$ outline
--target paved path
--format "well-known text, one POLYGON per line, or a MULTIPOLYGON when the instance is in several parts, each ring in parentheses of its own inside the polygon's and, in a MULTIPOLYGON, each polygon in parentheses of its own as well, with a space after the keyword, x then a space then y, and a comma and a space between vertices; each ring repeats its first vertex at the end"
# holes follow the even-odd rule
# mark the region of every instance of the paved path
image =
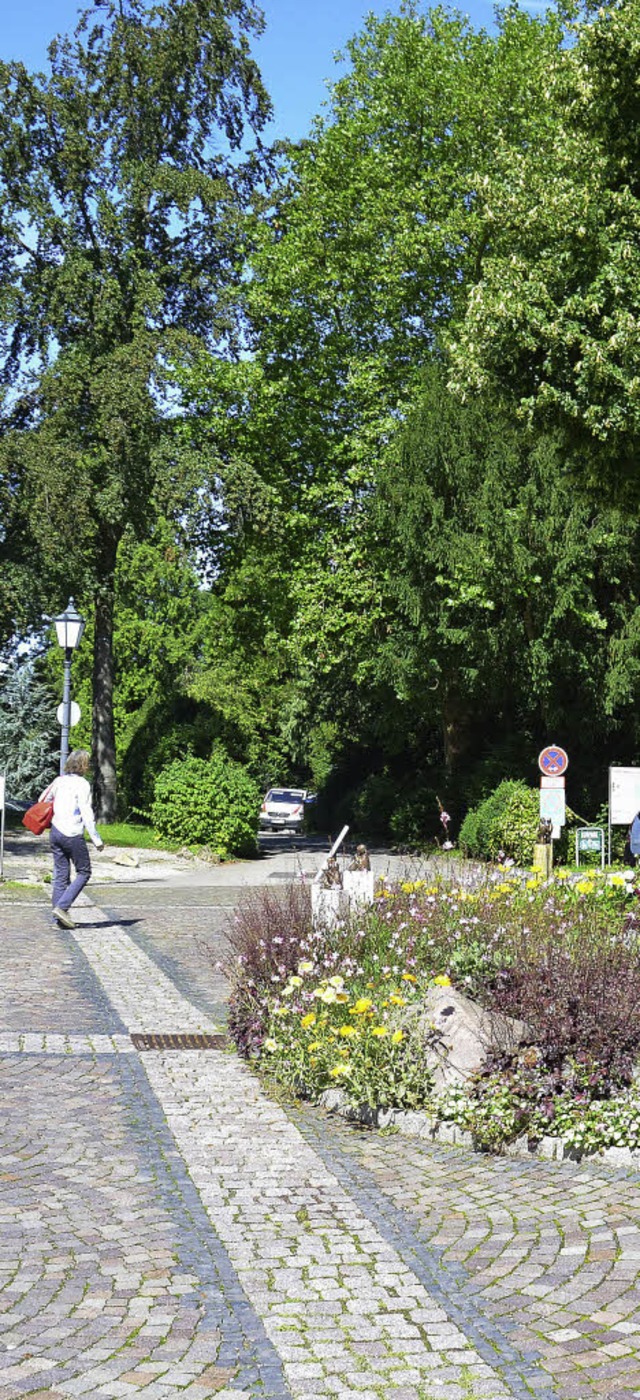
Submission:
POLYGON ((308 1108, 287 1110, 265 1094, 252 1072, 227 1050, 136 1052, 131 1032, 217 1031, 224 1021, 224 984, 217 966, 234 890, 147 890, 94 890, 98 905, 83 904, 76 935, 55 928, 45 904, 0 903, 0 1139, 0 1395, 10 1397, 181 1397, 230 1400, 508 1400, 640 1396, 640 1177, 591 1166, 499 1160, 350 1128, 308 1108))

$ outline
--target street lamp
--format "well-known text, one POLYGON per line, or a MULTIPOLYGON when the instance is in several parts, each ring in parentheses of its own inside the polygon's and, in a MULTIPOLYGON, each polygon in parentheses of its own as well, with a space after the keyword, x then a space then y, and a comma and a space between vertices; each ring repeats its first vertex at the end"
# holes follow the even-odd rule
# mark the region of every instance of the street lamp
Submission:
POLYGON ((69 736, 71 712, 71 704, 70 685, 72 652, 79 644, 85 628, 85 621, 77 611, 73 598, 70 598, 65 612, 54 618, 58 643, 64 650, 63 721, 62 719, 60 762, 60 773, 63 774, 69 750, 69 736))

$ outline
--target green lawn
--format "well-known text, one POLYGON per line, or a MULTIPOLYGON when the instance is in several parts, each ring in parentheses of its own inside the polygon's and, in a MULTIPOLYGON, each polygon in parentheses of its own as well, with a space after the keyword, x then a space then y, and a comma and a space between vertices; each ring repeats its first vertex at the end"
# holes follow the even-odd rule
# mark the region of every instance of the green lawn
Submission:
POLYGON ((163 838, 157 837, 152 827, 146 824, 129 822, 118 822, 111 825, 100 823, 99 830, 106 846, 134 847, 146 849, 176 850, 176 845, 163 838))

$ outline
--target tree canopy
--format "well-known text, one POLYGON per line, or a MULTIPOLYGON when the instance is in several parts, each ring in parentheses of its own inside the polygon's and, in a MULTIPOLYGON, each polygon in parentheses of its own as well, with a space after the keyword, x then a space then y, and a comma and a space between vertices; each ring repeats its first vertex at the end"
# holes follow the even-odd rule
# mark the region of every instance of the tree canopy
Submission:
POLYGON ((504 776, 529 776, 538 746, 551 739, 569 746, 587 806, 596 781, 593 754, 631 762, 640 744, 634 701, 640 666, 640 621, 636 484, 639 288, 636 87, 640 0, 620 0, 574 19, 563 9, 535 18, 510 4, 487 33, 454 12, 407 3, 397 15, 369 19, 349 44, 326 110, 303 141, 264 153, 259 140, 270 107, 249 50, 261 16, 246 0, 134 0, 121 6, 108 1, 84 16, 74 38, 55 43, 46 77, 1 65, 0 237, 3 406, 0 441, 0 503, 4 509, 2 621, 7 631, 70 591, 86 602, 95 652, 92 678, 78 660, 80 688, 93 691, 99 806, 115 809, 115 736, 126 799, 150 807, 155 770, 186 753, 205 759, 219 745, 261 782, 311 781, 336 798, 328 812, 385 810, 398 839, 437 818, 436 793, 460 809, 504 776))
POLYGON ((48 74, 30 74, 20 63, 0 64, 0 382, 5 386, 0 463, 3 490, 9 499, 7 550, 14 575, 32 549, 51 598, 72 590, 94 609, 94 753, 99 811, 105 816, 115 813, 112 640, 114 583, 118 546, 128 528, 142 539, 156 518, 158 492, 171 497, 175 512, 183 507, 189 477, 185 454, 175 447, 166 364, 186 337, 215 347, 235 345, 238 335, 228 296, 242 272, 240 210, 260 166, 256 157, 240 158, 245 127, 257 134, 271 109, 247 41, 262 26, 259 12, 244 0, 172 0, 149 6, 142 0, 104 1, 82 15, 74 36, 51 43, 48 74))

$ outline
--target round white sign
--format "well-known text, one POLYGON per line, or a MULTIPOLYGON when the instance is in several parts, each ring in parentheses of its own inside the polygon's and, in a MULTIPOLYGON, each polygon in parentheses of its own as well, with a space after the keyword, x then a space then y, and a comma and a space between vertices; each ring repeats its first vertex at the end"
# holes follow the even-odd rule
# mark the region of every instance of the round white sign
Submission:
MULTIPOLYGON (((70 727, 74 727, 79 721, 81 717, 81 710, 79 706, 75 701, 71 701, 70 706, 70 710, 69 721, 70 727)), ((64 722, 64 706, 61 702, 57 710, 57 717, 58 723, 62 726, 64 722)))

